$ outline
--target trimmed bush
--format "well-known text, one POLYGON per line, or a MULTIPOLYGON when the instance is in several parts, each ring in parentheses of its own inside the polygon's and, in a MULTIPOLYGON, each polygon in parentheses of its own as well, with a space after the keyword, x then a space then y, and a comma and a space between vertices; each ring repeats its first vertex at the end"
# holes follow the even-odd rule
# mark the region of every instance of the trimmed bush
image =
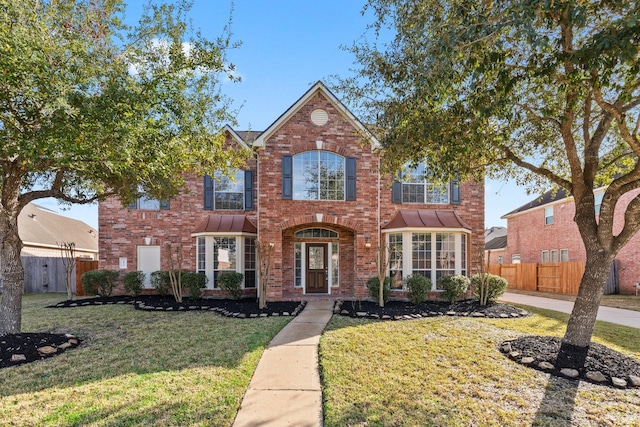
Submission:
POLYGON ((131 296, 136 297, 141 294, 145 277, 144 273, 140 271, 133 271, 125 274, 123 278, 124 287, 125 293, 133 295, 131 296))
POLYGON ((188 289, 190 298, 193 299, 200 299, 202 296, 202 289, 206 287, 208 280, 207 276, 203 274, 192 272, 182 272, 182 285, 183 289, 188 289))
POLYGON ((231 298, 236 300, 240 299, 242 295, 242 291, 241 284, 244 276, 240 273, 234 272, 222 272, 217 278, 217 283, 220 289, 229 292, 231 298))
POLYGON ((422 275, 418 274, 414 274, 407 277, 405 282, 407 290, 407 296, 410 301, 414 304, 419 304, 425 300, 427 294, 431 288, 431 280, 422 275))
POLYGON ((171 292, 171 284, 168 271, 156 271, 151 273, 150 278, 150 285, 154 288, 158 295, 163 296, 168 296, 171 292))
MULTIPOLYGON (((375 276, 370 278, 367 282, 367 286, 369 293, 373 300, 377 302, 379 299, 379 280, 377 276, 375 276)), ((391 277, 385 277, 384 281, 383 294, 383 301, 386 303, 389 299, 390 293, 391 277)))
POLYGON ((479 299, 482 305, 494 301, 498 298, 503 295, 507 288, 507 281, 503 278, 497 275, 486 273, 474 275, 471 279, 471 284, 473 287, 475 296, 479 299))
POLYGON ((470 280, 468 277, 460 275, 454 275, 452 276, 446 276, 439 279, 438 284, 439 288, 443 290, 443 297, 449 301, 452 305, 455 302, 465 294, 469 288, 470 280))
POLYGON ((102 269, 104 270, 94 270, 86 272, 81 276, 82 285, 85 292, 90 295, 97 295, 101 297, 107 297, 111 295, 114 285, 120 274, 116 271, 102 269))

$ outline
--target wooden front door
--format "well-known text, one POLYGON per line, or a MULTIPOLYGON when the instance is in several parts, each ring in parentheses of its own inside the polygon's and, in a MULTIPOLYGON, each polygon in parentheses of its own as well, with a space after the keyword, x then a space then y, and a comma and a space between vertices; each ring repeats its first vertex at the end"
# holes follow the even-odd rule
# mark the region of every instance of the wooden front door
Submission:
POLYGON ((306 244, 306 293, 328 293, 328 278, 327 255, 327 244, 306 244))

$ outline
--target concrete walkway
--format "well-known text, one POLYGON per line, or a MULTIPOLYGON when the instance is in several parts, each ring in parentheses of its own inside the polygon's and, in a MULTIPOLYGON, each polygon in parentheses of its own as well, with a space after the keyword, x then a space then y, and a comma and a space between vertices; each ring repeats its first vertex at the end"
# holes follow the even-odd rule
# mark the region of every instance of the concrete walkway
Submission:
MULTIPOLYGON (((532 306, 570 314, 573 308, 574 303, 570 301, 561 300, 515 293, 506 292, 498 301, 508 302, 532 306)), ((599 320, 630 327, 640 328, 640 312, 637 311, 600 306, 596 320, 599 320)))
POLYGON ((333 301, 309 301, 304 310, 278 333, 270 343, 260 359, 233 425, 235 427, 254 426, 284 426, 319 427, 323 425, 321 388, 318 367, 318 346, 321 334, 332 315, 333 301))

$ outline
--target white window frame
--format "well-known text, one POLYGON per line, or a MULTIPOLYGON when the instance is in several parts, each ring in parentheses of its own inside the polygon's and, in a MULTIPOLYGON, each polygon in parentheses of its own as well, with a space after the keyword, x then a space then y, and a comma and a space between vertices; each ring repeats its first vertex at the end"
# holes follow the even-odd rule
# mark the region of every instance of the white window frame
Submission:
POLYGON ((558 250, 555 249, 550 251, 550 262, 555 262, 555 263, 559 262, 559 254, 558 250))
POLYGON ((512 264, 520 264, 521 262, 521 257, 519 253, 517 254, 512 254, 512 264))
MULTIPOLYGON (((201 248, 199 248, 198 242, 200 238, 205 238, 205 244, 204 254, 205 262, 205 268, 204 272, 208 279, 206 289, 217 290, 221 289, 218 287, 214 287, 214 266, 215 264, 213 247, 215 238, 227 237, 229 238, 234 237, 236 240, 236 264, 234 270, 217 270, 220 271, 234 271, 244 275, 245 261, 245 238, 256 238, 257 234, 243 233, 223 233, 201 233, 191 235, 196 238, 196 267, 198 272, 201 273, 200 267, 198 262, 201 248)), ((245 289, 243 278, 242 288, 245 289)), ((257 289, 257 287, 253 287, 248 289, 257 289)))
MULTIPOLYGON (((438 234, 453 234, 454 240, 454 274, 458 275, 462 274, 465 269, 467 260, 463 262, 463 258, 470 256, 468 252, 462 257, 463 239, 463 235, 465 238, 465 250, 469 232, 458 229, 447 229, 437 228, 421 229, 418 228, 414 229, 407 229, 385 230, 384 240, 389 247, 390 243, 389 235, 402 234, 402 273, 403 279, 413 274, 413 234, 430 234, 431 242, 431 267, 430 269, 431 291, 437 291, 437 272, 442 270, 437 268, 437 247, 436 243, 438 234)), ((388 269, 387 274, 390 274, 388 269)))
POLYGON ((569 260, 569 250, 567 249, 561 249, 560 252, 560 262, 568 262, 569 260))
POLYGON ((346 158, 339 154, 333 152, 321 150, 311 150, 294 155, 292 159, 292 200, 315 201, 342 201, 346 200, 346 158), (342 161, 342 198, 321 198, 322 192, 322 180, 320 175, 320 171, 323 160, 321 156, 326 155, 334 156, 342 161), (317 161, 318 167, 316 184, 317 192, 316 197, 302 197, 299 195, 306 192, 309 190, 299 191, 295 191, 305 177, 297 173, 296 161, 300 162, 303 156, 311 154, 309 153, 315 153, 317 156, 317 161))
MULTIPOLYGON (((226 176, 219 171, 215 172, 212 180, 213 190, 213 210, 231 210, 233 211, 245 209, 244 184, 245 171, 243 170, 234 168, 230 170, 230 175, 234 177, 233 179, 226 176), (241 206, 232 208, 219 206, 216 197, 217 194, 240 194, 241 206), (228 191, 218 190, 217 188, 217 184, 224 181, 228 181, 231 185, 240 187, 240 191, 228 191)), ((233 189, 237 190, 237 188, 233 189)))
POLYGON ((550 207, 545 207, 544 211, 545 219, 544 221, 545 225, 553 225, 554 223, 554 206, 548 206, 550 207))
POLYGON ((407 165, 405 165, 406 172, 403 174, 401 186, 402 188, 402 204, 449 204, 450 202, 449 186, 445 184, 439 186, 427 180, 426 173, 428 166, 424 164, 421 164, 414 168, 411 168, 407 165), (408 186, 422 186, 422 201, 405 201, 405 192, 408 186), (421 179, 416 178, 421 175, 422 175, 421 179))
POLYGON ((543 250, 541 253, 541 262, 544 263, 548 263, 549 261, 549 251, 547 250, 543 250))

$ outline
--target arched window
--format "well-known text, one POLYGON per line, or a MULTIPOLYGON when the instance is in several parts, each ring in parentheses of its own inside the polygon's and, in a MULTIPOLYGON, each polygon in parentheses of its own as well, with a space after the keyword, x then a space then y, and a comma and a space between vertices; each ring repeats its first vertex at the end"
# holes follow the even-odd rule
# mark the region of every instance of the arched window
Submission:
POLYGON ((333 153, 322 151, 309 151, 293 156, 293 200, 345 200, 345 158, 339 155, 333 153))
POLYGON ((334 231, 328 229, 318 228, 308 228, 299 231, 295 233, 295 238, 338 238, 338 233, 334 231))

